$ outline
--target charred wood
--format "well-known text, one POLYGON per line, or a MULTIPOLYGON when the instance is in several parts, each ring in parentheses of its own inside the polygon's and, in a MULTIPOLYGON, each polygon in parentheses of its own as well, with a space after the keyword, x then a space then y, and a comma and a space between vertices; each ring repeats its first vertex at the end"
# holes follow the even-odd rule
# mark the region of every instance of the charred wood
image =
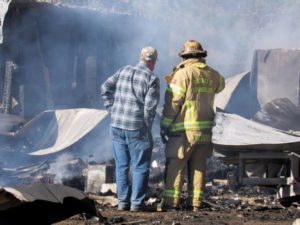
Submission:
POLYGON ((5 71, 4 89, 3 98, 3 112, 7 114, 11 112, 12 106, 12 82, 13 72, 16 68, 16 66, 12 61, 8 61, 6 62, 5 71))

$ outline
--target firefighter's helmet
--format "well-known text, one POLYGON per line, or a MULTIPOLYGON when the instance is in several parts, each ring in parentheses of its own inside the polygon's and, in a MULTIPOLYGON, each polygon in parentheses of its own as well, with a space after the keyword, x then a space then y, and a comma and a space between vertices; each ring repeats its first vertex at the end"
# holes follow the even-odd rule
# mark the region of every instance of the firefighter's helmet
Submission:
POLYGON ((189 56, 189 55, 194 56, 195 54, 195 56, 199 55, 201 57, 205 57, 207 56, 207 52, 203 50, 202 46, 201 45, 198 41, 192 40, 188 40, 184 45, 182 50, 179 54, 180 57, 189 56))

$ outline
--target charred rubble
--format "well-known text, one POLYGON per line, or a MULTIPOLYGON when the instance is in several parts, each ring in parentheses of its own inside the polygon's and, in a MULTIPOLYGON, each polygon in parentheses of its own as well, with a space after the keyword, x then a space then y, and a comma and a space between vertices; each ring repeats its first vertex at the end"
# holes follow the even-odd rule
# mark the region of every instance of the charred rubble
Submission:
MULTIPOLYGON (((160 49, 161 54, 166 54, 168 50, 168 45, 158 44, 155 33, 163 34, 168 40, 168 28, 164 21, 160 21, 161 26, 152 26, 158 19, 116 10, 111 11, 98 8, 85 7, 85 2, 79 1, 64 1, 6 0, 0 2, 0 110, 0 186, 21 187, 25 185, 36 186, 35 190, 42 190, 39 184, 52 185, 62 184, 66 186, 74 187, 86 193, 90 192, 99 194, 100 189, 93 190, 89 188, 101 188, 102 182, 114 183, 113 169, 111 147, 109 139, 109 121, 99 99, 99 88, 101 83, 118 68, 126 63, 135 63, 140 49, 145 43, 154 44, 160 49), (141 24, 151 29, 144 30, 145 39, 141 41, 133 38, 141 24), (90 174, 97 168, 97 178, 101 178, 94 185, 90 174), (128 52, 137 52, 129 55, 128 52)), ((2 213, 17 212, 6 208, 2 213)), ((167 65, 168 61, 162 58, 161 62, 167 65)), ((76 212, 69 212, 69 217, 76 212)), ((32 207, 37 206, 33 200, 32 207)), ((68 206, 60 205, 62 209, 68 206)), ((48 212, 45 207, 42 211, 48 212)), ((86 212, 82 210, 75 213, 86 212)))
POLYGON ((238 165, 237 179, 239 184, 248 185, 264 185, 276 187, 280 187, 277 194, 277 198, 282 202, 291 204, 299 194, 297 190, 299 179, 299 120, 300 116, 299 99, 299 82, 298 74, 300 55, 299 49, 288 50, 278 49, 272 49, 268 50, 255 50, 251 71, 240 74, 227 80, 227 85, 225 91, 218 96, 216 100, 216 106, 224 109, 216 114, 216 125, 213 131, 213 136, 215 147, 215 151, 224 162, 238 165), (252 110, 242 110, 250 107, 252 110))
MULTIPOLYGON (((101 83, 118 68, 126 63, 136 62, 136 58, 127 52, 139 52, 140 47, 145 43, 155 43, 160 50, 161 54, 168 52, 168 46, 156 43, 155 35, 147 35, 147 32, 156 33, 168 37, 168 28, 164 21, 160 21, 161 26, 153 26, 157 19, 118 10, 107 10, 97 7, 89 8, 83 1, 52 1, 10 0, 1 2, 0 19, 1 28, 0 57, 0 93, 0 122, 1 160, 0 164, 3 174, 21 177, 16 173, 33 170, 32 174, 39 174, 38 170, 43 171, 49 168, 65 154, 72 155, 74 160, 82 160, 86 166, 91 161, 102 163, 109 161, 112 157, 110 141, 108 139, 108 120, 104 111, 94 109, 103 109, 99 97, 99 88, 101 83), (137 40, 133 38, 141 24, 152 28, 145 31, 145 40, 137 40), (73 120, 82 121, 76 124, 72 124, 70 115, 73 115, 73 120), (74 138, 64 137, 62 133, 72 134, 74 138), (91 116, 95 119, 93 123, 87 118, 91 116), (88 124, 88 129, 82 128, 88 124), (122 29, 126 25, 126 30, 122 29)), ((167 65, 168 61, 162 58, 161 62, 167 65)), ((1 179, 2 185, 7 184, 1 179)), ((22 181, 18 183, 29 183, 22 181)))
MULTIPOLYGON (((66 214, 51 218, 58 221, 77 213, 89 213, 101 217, 89 204, 78 211, 69 211, 68 207, 75 202, 82 206, 85 193, 98 204, 99 208, 116 206, 114 169, 109 138, 107 114, 99 102, 98 89, 101 83, 121 65, 133 60, 126 54, 130 48, 139 49, 141 44, 132 38, 135 29, 123 31, 124 24, 133 24, 137 26, 136 21, 151 26, 153 19, 117 12, 106 12, 77 7, 68 7, 67 4, 57 5, 44 1, 13 1, 7 1, 7 12, 0 11, 1 21, 3 28, 3 42, 0 46, 0 88, 1 97, 0 114, 0 186, 21 186, 15 189, 27 196, 33 186, 35 190, 49 190, 53 187, 53 192, 59 192, 62 186, 54 186, 61 184, 79 189, 79 202, 73 199, 65 205, 64 198, 69 199, 70 192, 56 198, 55 205, 48 198, 36 205, 34 196, 26 198, 29 205, 20 206, 21 210, 39 206, 46 202, 46 207, 53 208, 60 204, 61 209, 66 209, 66 214)), ((208 164, 206 190, 202 208, 210 212, 235 210, 244 214, 257 211, 273 210, 290 214, 285 207, 291 206, 298 207, 297 203, 299 199, 299 155, 300 135, 299 80, 300 50, 291 50, 272 49, 255 51, 251 70, 226 80, 226 89, 216 99, 216 107, 222 108, 216 114, 214 133, 215 155, 209 159, 208 164), (286 67, 290 68, 284 78, 280 72, 286 67), (268 78, 275 81, 266 86, 268 78), (278 63, 279 57, 287 59, 278 63)), ((164 157, 164 146, 159 137, 155 136, 155 143, 153 151, 147 204, 154 207, 160 202, 162 190, 165 164, 164 157)), ((0 208, 0 216, 5 215, 6 220, 10 220, 13 214, 19 214, 18 208, 0 208)), ((151 33, 160 33, 168 39, 168 25, 158 27, 151 33)), ((19 199, 8 189, 1 189, 3 196, 10 195, 12 202, 19 199)), ((158 133, 160 118, 156 118, 153 132, 158 133)), ((186 192, 183 191, 181 209, 185 210, 186 192)), ((161 55, 167 54, 169 50, 165 45, 161 45, 161 55)), ((157 43, 153 35, 149 35, 148 43, 157 43)), ((168 65, 167 59, 161 58, 161 64, 168 65)))

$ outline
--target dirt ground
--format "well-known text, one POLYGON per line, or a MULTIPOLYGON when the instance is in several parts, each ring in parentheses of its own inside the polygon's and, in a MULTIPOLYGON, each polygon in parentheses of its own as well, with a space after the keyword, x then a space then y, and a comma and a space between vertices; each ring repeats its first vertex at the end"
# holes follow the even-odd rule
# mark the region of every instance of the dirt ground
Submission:
MULTIPOLYGON (((156 212, 156 208, 160 201, 160 197, 154 198, 158 201, 148 206, 153 211, 147 212, 138 212, 118 211, 116 207, 98 204, 97 208, 106 221, 106 225, 125 225, 129 224, 142 225, 211 225, 283 225, 291 225, 298 218, 300 218, 300 203, 294 202, 288 207, 283 207, 278 201, 274 195, 274 189, 257 187, 245 187, 234 190, 219 187, 217 193, 212 190, 208 190, 207 194, 203 202, 201 210, 197 212, 188 211, 184 209, 184 205, 186 199, 184 195, 182 197, 182 210, 170 212, 156 212)), ((56 224, 57 225, 70 225, 99 224, 99 221, 86 220, 80 214, 56 224)))
MULTIPOLYGON (((181 206, 182 210, 170 212, 157 212, 154 210, 150 212, 138 212, 118 211, 117 208, 109 205, 97 205, 99 212, 106 219, 106 225, 125 225, 129 224, 142 225, 220 225, 292 225, 295 220, 300 217, 300 206, 299 201, 291 203, 290 207, 285 207, 280 204, 276 197, 277 187, 244 186, 243 187, 224 185, 220 182, 212 182, 207 183, 202 207, 199 212, 193 212, 185 210, 187 195, 186 191, 182 193, 181 206)), ((98 221, 85 220, 80 214, 73 217, 55 224, 58 225, 66 225, 105 224, 98 221)), ((152 199, 152 203, 147 205, 155 210, 157 204, 161 201, 162 188, 152 187, 150 191, 148 202, 152 199)))
MULTIPOLYGON (((248 225, 291 225, 297 216, 299 211, 296 207, 291 207, 287 209, 270 209, 272 210, 264 209, 248 211, 248 209, 242 210, 217 211, 213 211, 210 209, 204 209, 198 212, 181 211, 173 212, 121 212, 116 210, 116 208, 101 208, 101 215, 106 217, 108 224, 130 224, 161 225, 165 224, 168 225, 196 225, 200 224, 207 225, 213 224, 224 225, 239 225, 243 224, 248 225)), ((99 222, 93 221, 85 221, 81 215, 77 215, 73 217, 55 224, 58 225, 72 225, 99 224, 99 222)))

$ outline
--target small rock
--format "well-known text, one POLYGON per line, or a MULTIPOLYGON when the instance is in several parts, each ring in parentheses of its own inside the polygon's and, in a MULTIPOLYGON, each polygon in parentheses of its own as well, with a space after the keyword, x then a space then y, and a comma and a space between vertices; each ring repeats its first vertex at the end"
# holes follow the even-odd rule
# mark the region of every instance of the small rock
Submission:
POLYGON ((172 225, 182 225, 180 224, 182 223, 178 222, 173 221, 172 225))

